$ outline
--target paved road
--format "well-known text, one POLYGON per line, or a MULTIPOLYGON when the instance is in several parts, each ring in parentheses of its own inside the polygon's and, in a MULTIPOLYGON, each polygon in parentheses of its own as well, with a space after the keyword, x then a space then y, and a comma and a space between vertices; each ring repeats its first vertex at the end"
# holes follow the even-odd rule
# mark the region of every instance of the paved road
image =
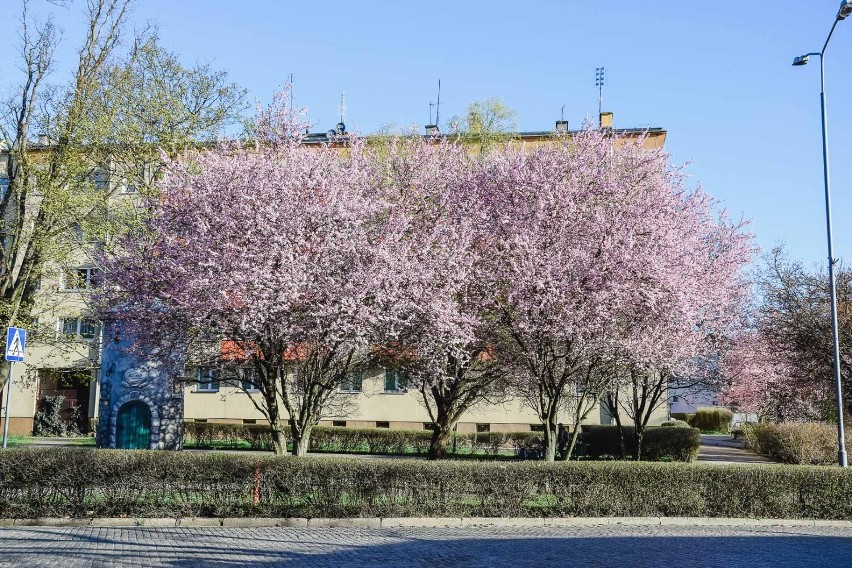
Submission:
POLYGON ((747 567, 852 566, 852 528, 820 527, 765 527, 587 526, 583 527, 500 527, 371 529, 365 528, 62 528, 0 528, 0 566, 38 566, 68 568, 122 566, 235 568, 239 566, 370 567, 547 567, 554 566, 627 567, 747 567))

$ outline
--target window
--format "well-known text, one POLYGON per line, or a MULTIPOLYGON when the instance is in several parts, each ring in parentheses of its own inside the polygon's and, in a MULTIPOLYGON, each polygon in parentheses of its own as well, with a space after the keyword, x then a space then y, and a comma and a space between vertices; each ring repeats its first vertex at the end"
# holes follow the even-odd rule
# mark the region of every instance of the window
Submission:
POLYGON ((406 373, 402 371, 393 369, 385 369, 385 383, 384 392, 407 392, 408 386, 408 377, 406 373))
POLYGON ((243 419, 243 424, 249 425, 253 425, 257 423, 257 420, 255 419, 243 419))
POLYGON ((436 427, 434 423, 428 422, 424 422, 423 425, 423 430, 430 431, 435 431, 436 427))
POLYGON ((388 429, 390 428, 389 423, 388 421, 377 421, 376 424, 376 428, 381 428, 388 429))
POLYGON ((108 189, 109 175, 107 171, 100 169, 96 169, 98 170, 93 171, 91 176, 91 180, 96 190, 101 191, 108 189))
POLYGON ((544 425, 542 424, 530 424, 530 431, 533 432, 538 432, 543 433, 544 431, 544 425))
POLYGON ((476 432, 479 433, 489 433, 490 431, 490 424, 476 424, 476 432))
POLYGON ((4 199, 9 189, 10 183, 9 178, 5 177, 0 177, 0 199, 4 199))
POLYGON ((69 337, 77 337, 88 340, 97 338, 100 333, 100 327, 96 319, 80 317, 68 317, 64 318, 60 318, 58 326, 60 334, 69 337))
POLYGON ((137 193, 140 187, 144 187, 145 179, 145 171, 144 166, 140 166, 135 173, 129 174, 122 188, 122 193, 129 194, 133 194, 137 193))
POLYGON ((193 422, 200 423, 207 423, 207 419, 199 419, 197 418, 193 420, 193 422))
POLYGON ((250 393, 259 392, 256 379, 257 375, 256 369, 252 368, 244 368, 239 371, 240 379, 237 386, 245 391, 250 393))
POLYGON ((363 378, 364 372, 359 371, 348 374, 341 382, 339 386, 339 392, 356 393, 362 392, 363 378))
POLYGON ((209 367, 199 367, 196 371, 196 392, 218 392, 220 387, 219 374, 217 370, 209 367))
POLYGON ((346 427, 347 424, 346 421, 333 421, 332 425, 334 426, 332 427, 346 427))
POLYGON ((96 288, 100 283, 100 270, 96 268, 70 268, 63 270, 61 280, 61 289, 66 290, 86 290, 96 288))

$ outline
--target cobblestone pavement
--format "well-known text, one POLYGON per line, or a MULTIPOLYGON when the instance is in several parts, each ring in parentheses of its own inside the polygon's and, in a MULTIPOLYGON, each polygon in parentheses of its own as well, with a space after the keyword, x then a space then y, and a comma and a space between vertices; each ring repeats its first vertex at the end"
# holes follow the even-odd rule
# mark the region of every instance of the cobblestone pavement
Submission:
POLYGON ((241 566, 370 567, 521 567, 578 566, 601 567, 746 567, 852 566, 852 528, 818 527, 701 527, 654 526, 588 526, 580 527, 532 527, 402 528, 398 529, 348 528, 75 528, 44 527, 0 528, 0 566, 95 567, 107 566, 206 567, 225 568, 241 566))

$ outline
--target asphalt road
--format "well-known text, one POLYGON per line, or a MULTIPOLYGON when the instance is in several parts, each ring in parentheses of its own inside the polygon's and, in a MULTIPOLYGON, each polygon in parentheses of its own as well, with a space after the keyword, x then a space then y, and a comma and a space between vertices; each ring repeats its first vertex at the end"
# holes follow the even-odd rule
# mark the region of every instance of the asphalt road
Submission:
POLYGON ((291 566, 320 567, 546 567, 553 566, 626 567, 747 567, 852 566, 852 528, 826 527, 737 527, 609 526, 560 527, 371 528, 85 528, 37 527, 0 529, 0 566, 91 567, 209 567, 213 568, 291 566))

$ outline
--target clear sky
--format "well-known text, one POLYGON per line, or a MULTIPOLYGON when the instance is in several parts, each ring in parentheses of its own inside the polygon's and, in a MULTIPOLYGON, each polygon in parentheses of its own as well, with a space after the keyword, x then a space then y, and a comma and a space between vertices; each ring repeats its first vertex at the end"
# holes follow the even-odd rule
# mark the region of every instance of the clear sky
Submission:
MULTIPOLYGON (((596 67, 605 66, 604 109, 614 112, 615 127, 661 126, 669 132, 667 146, 676 162, 691 162, 687 172, 733 214, 747 216, 763 250, 784 241, 793 255, 810 264, 824 263, 826 255, 821 150, 818 59, 806 67, 791 67, 793 56, 822 48, 840 0, 714 1, 652 0, 645 2, 581 1, 414 1, 139 0, 133 20, 156 23, 165 46, 179 53, 188 64, 201 59, 230 72, 233 80, 250 90, 250 98, 266 102, 291 72, 294 76, 296 104, 310 107, 309 118, 321 132, 337 123, 340 92, 345 89, 348 129, 368 133, 389 125, 404 127, 429 121, 429 102, 436 99, 437 79, 442 79, 441 121, 462 112, 468 102, 497 95, 516 112, 520 130, 551 130, 563 104, 572 128, 597 115, 596 67)), ((852 257, 852 18, 839 24, 827 56, 827 85, 832 164, 836 257, 852 257)), ((80 37, 79 0, 56 12, 66 33, 62 61, 67 64, 80 37)), ((0 83, 6 84, 13 69, 8 60, 0 63, 0 83)), ((10 48, 15 34, 5 34, 10 48)))

